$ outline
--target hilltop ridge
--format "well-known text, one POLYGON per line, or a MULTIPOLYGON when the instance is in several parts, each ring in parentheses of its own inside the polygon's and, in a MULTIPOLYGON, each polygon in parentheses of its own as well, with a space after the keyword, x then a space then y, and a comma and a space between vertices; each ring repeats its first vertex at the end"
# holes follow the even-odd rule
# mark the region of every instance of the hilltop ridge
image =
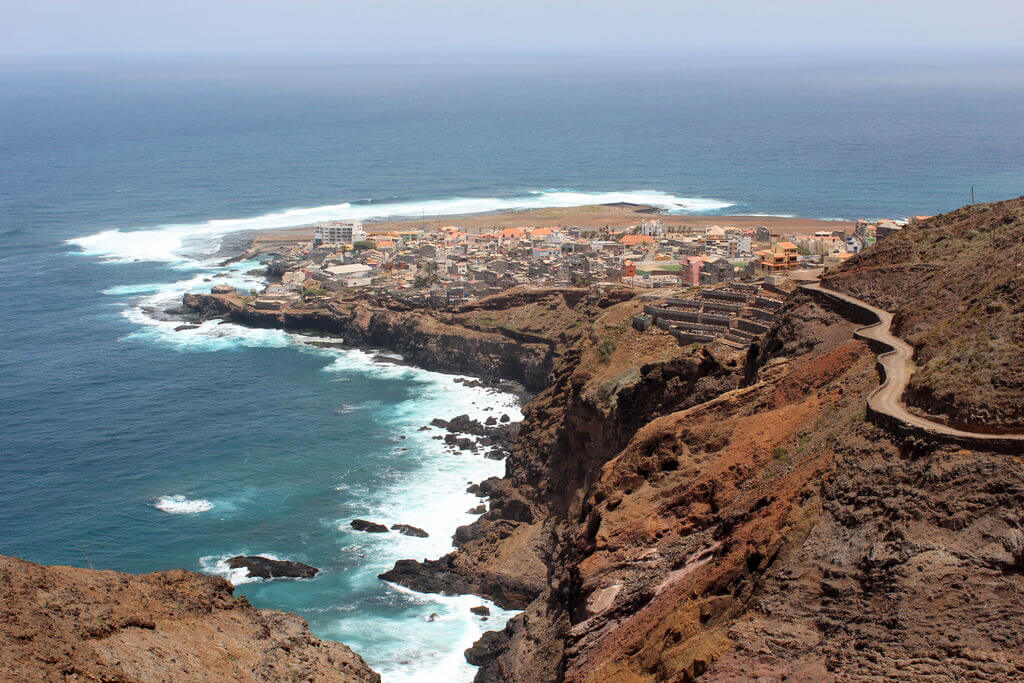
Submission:
POLYGON ((1024 198, 965 207, 910 226, 880 241, 875 247, 855 256, 840 270, 826 275, 822 282, 894 313, 893 332, 907 341, 915 348, 915 361, 919 369, 912 375, 905 400, 911 406, 946 419, 954 426, 971 426, 992 431, 1020 431, 1024 426, 1024 198))

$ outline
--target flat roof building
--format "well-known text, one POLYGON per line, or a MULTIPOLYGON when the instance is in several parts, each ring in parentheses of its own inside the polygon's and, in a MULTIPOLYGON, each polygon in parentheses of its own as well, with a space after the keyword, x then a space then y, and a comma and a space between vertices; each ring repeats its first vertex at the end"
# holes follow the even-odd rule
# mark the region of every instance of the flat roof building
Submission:
POLYGON ((333 221, 315 224, 313 230, 313 238, 327 244, 351 244, 367 239, 361 221, 333 221))

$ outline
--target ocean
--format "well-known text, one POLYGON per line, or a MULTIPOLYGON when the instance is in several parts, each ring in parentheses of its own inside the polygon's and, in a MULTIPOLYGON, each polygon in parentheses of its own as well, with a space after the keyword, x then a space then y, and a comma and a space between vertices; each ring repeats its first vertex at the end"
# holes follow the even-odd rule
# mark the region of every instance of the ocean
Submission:
POLYGON ((631 201, 682 213, 754 213, 826 218, 897 217, 948 210, 968 202, 972 185, 980 202, 1024 194, 1024 71, 1019 64, 974 61, 904 64, 711 63, 675 58, 609 64, 574 62, 340 65, 322 62, 155 60, 0 65, 0 285, 5 293, 0 338, 0 552, 39 562, 143 572, 180 567, 228 576, 256 606, 296 611, 323 637, 345 641, 390 681, 471 680, 462 652, 484 629, 500 627, 512 613, 495 608, 486 622, 468 612, 481 598, 425 596, 382 583, 375 576, 401 558, 439 558, 478 501, 465 485, 503 472, 503 463, 447 451, 418 428, 438 416, 519 414, 513 396, 458 384, 455 377, 398 364, 373 352, 321 345, 322 339, 211 322, 183 332, 160 311, 217 282, 259 287, 258 262, 215 265, 238 248, 243 232, 331 218, 444 215, 504 209, 631 201), (299 560, 324 570, 313 581, 239 581, 223 561, 242 552, 299 560), (347 524, 353 517, 424 527, 427 539, 355 532, 347 524))

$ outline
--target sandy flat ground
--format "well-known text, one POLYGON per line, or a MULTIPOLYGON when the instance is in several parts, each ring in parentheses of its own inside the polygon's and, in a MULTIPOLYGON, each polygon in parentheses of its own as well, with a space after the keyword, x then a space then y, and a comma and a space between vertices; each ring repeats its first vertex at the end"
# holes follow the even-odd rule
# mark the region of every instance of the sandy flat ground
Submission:
MULTIPOLYGON (((851 222, 768 216, 680 215, 658 214, 648 207, 632 205, 599 205, 579 207, 541 209, 473 215, 443 216, 421 219, 394 220, 364 223, 364 228, 370 233, 417 229, 423 226, 434 228, 455 225, 468 232, 485 232, 508 227, 539 227, 564 226, 621 228, 635 225, 645 219, 657 218, 666 226, 685 226, 700 231, 711 225, 732 226, 745 229, 764 224, 774 234, 811 234, 816 231, 847 229, 853 227, 851 222)), ((256 238, 261 242, 284 241, 309 238, 310 232, 308 227, 259 232, 256 238)))

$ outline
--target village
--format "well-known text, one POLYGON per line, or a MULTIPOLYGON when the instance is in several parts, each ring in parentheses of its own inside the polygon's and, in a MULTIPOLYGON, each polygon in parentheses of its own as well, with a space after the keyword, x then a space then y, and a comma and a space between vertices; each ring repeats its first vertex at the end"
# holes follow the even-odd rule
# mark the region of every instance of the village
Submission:
POLYGON ((340 296, 356 296, 386 307, 444 309, 520 286, 551 287, 612 286, 648 290, 643 313, 634 318, 633 326, 640 331, 655 327, 674 335, 681 345, 714 342, 741 349, 767 330, 791 288, 790 275, 798 271, 831 269, 888 235, 926 217, 919 216, 905 220, 857 221, 848 228, 815 231, 811 234, 777 234, 762 225, 742 229, 728 225, 693 226, 664 224, 656 216, 622 227, 531 226, 468 230, 455 224, 383 231, 356 221, 319 222, 266 263, 271 283, 251 301, 256 309, 271 311, 320 305, 340 296))

